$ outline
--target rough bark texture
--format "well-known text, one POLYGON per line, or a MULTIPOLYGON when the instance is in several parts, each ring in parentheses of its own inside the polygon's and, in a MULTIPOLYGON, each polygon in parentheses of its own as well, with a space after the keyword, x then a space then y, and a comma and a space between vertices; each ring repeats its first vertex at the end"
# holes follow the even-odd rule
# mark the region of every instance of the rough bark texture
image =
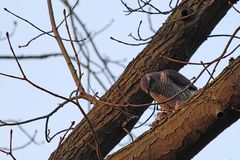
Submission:
POLYGON ((186 160, 190 159, 195 155, 213 139, 230 125, 240 118, 240 57, 236 62, 223 71, 217 79, 202 91, 201 90, 187 102, 183 104, 182 109, 167 120, 162 120, 157 127, 147 132, 132 143, 106 159, 109 160, 162 160, 186 160))
MULTIPOLYGON (((101 100, 112 103, 119 104, 143 104, 152 102, 152 98, 148 96, 140 89, 139 82, 140 79, 145 73, 162 70, 167 68, 170 69, 178 70, 183 67, 183 64, 175 63, 162 58, 161 59, 161 54, 179 60, 188 61, 197 49, 203 42, 221 19, 222 19, 229 9, 228 0, 214 0, 210 1, 202 0, 184 0, 179 6, 169 17, 166 22, 156 34, 152 40, 146 47, 127 67, 123 73, 113 86, 102 96, 101 100), (186 12, 191 13, 196 13, 187 18, 182 19, 186 12)), ((112 148, 118 144, 123 137, 127 134, 122 125, 125 124, 125 128, 130 131, 134 125, 138 120, 138 118, 130 119, 123 113, 111 107, 102 104, 98 104, 89 112, 88 117, 91 121, 97 135, 102 155, 106 156, 112 148)), ((94 140, 92 133, 86 120, 82 120, 76 127, 59 148, 51 155, 49 159, 66 160, 93 160, 97 159, 94 140)), ((136 115, 140 117, 147 108, 148 107, 128 107, 127 111, 132 114, 136 115)))

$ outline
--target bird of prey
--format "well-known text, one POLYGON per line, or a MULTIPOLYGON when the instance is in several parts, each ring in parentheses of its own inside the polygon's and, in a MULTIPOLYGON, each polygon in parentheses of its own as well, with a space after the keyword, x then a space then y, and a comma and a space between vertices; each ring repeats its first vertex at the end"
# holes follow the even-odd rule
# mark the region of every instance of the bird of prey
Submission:
POLYGON ((162 113, 161 111, 158 115, 157 119, 158 121, 162 117, 167 115, 173 111, 178 109, 180 103, 184 102, 184 101, 190 97, 197 91, 197 87, 192 84, 191 83, 186 77, 179 73, 173 70, 164 70, 162 71, 149 73, 143 76, 140 81, 140 85, 142 90, 151 95, 151 96, 156 102, 160 103, 162 113))

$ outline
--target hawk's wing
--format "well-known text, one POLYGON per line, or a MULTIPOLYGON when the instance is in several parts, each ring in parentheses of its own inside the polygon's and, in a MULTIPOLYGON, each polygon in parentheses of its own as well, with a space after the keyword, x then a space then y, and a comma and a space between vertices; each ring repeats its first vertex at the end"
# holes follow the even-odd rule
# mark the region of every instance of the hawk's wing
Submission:
MULTIPOLYGON (((187 86, 192 83, 189 81, 191 80, 189 80, 184 76, 178 72, 177 72, 173 70, 165 70, 163 71, 171 81, 180 87, 183 88, 187 86)), ((188 87, 190 88, 188 89, 195 91, 197 90, 197 87, 194 85, 192 85, 188 87)))

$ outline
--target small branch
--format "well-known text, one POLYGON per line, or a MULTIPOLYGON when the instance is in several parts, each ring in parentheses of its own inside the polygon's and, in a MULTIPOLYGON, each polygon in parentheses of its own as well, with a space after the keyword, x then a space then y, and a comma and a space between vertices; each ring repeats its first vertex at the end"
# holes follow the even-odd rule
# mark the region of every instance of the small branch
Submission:
POLYGON ((131 32, 130 34, 128 35, 134 39, 134 40, 139 41, 149 41, 154 37, 152 36, 151 36, 147 38, 144 39, 141 37, 140 30, 142 22, 142 19, 139 23, 137 31, 138 38, 134 37, 131 32))
MULTIPOLYGON (((28 44, 23 45, 19 45, 19 48, 26 47, 33 41, 40 37, 44 35, 47 35, 51 37, 55 38, 55 36, 49 33, 51 33, 54 31, 45 31, 32 23, 28 20, 22 17, 21 17, 14 13, 10 11, 6 8, 4 8, 5 11, 25 22, 29 24, 33 27, 37 29, 38 31, 43 32, 37 36, 33 38, 28 42, 26 43, 28 44)), ((79 41, 74 40, 74 42, 80 42, 86 40, 84 39, 79 41)), ((62 40, 67 41, 71 41, 69 40, 61 37, 62 40)), ((59 26, 58 27, 60 26, 62 22, 61 22, 59 26)))
POLYGON ((64 135, 62 136, 64 137, 60 137, 59 143, 55 153, 54 153, 53 157, 55 157, 56 153, 57 155, 58 149, 66 137, 66 136, 70 130, 71 130, 75 123, 75 121, 73 121, 70 126, 66 131, 64 135))
POLYGON ((9 156, 14 160, 15 160, 17 159, 13 156, 12 149, 12 143, 13 135, 13 131, 11 128, 10 133, 10 143, 9 147, 10 145, 9 150, 8 152, 1 149, 0 148, 0 152, 4 153, 9 156))
POLYGON ((69 56, 63 43, 61 39, 57 29, 56 26, 53 10, 51 0, 48 0, 48 8, 49 12, 50 20, 52 27, 53 32, 55 36, 57 42, 61 50, 67 64, 73 78, 77 87, 81 92, 80 93, 84 91, 84 88, 83 88, 79 79, 76 73, 76 71, 71 61, 69 56))
MULTIPOLYGON (((25 73, 24 73, 22 68, 17 58, 14 59, 16 60, 19 70, 20 68, 21 73, 23 77, 23 79, 26 79, 26 77, 25 73)), ((9 36, 8 31, 6 34, 9 45, 12 52, 14 56, 15 58, 16 56, 16 55, 12 47, 9 36)))
MULTIPOLYGON (((215 35, 209 35, 208 38, 219 37, 232 37, 232 35, 226 34, 217 34, 215 35)), ((233 38, 240 39, 240 37, 235 35, 234 34, 233 38)))
MULTIPOLYGON (((36 129, 33 134, 34 135, 29 135, 31 134, 27 132, 21 125, 17 125, 17 126, 22 133, 30 140, 26 142, 26 143, 16 147, 12 148, 12 151, 17 150, 23 149, 27 147, 28 146, 33 143, 33 144, 38 145, 40 145, 44 143, 42 142, 37 142, 35 139, 38 132, 37 131, 36 129)), ((0 149, 9 151, 11 149, 4 147, 0 148, 0 149)), ((8 120, 4 122, 12 122, 17 123, 17 121, 13 120, 8 120)))
POLYGON ((139 46, 148 44, 150 42, 138 43, 134 44, 136 43, 130 43, 119 40, 112 37, 110 37, 110 39, 115 41, 119 43, 120 43, 131 46, 139 46))
MULTIPOLYGON (((82 74, 81 69, 80 60, 77 53, 76 49, 72 40, 72 39, 68 25, 66 13, 66 12, 65 8, 64 10, 63 13, 64 11, 64 16, 65 24, 70 41, 74 54, 77 62, 78 68, 79 74, 78 72, 79 77, 79 81, 81 81, 82 74)), ((81 87, 82 91, 84 91, 83 87, 81 86, 81 87)), ((80 86, 81 84, 80 82, 80 86)))
POLYGON ((212 74, 210 72, 206 67, 204 63, 201 61, 201 62, 203 66, 206 70, 208 74, 209 74, 212 79, 213 81, 214 79, 214 78, 212 74))

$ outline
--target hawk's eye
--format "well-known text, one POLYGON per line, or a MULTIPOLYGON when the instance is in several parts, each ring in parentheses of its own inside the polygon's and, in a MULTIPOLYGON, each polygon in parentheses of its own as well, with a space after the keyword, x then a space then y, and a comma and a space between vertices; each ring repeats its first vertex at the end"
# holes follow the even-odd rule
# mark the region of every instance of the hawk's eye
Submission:
POLYGON ((155 79, 150 77, 148 85, 148 87, 150 90, 155 82, 155 79))

